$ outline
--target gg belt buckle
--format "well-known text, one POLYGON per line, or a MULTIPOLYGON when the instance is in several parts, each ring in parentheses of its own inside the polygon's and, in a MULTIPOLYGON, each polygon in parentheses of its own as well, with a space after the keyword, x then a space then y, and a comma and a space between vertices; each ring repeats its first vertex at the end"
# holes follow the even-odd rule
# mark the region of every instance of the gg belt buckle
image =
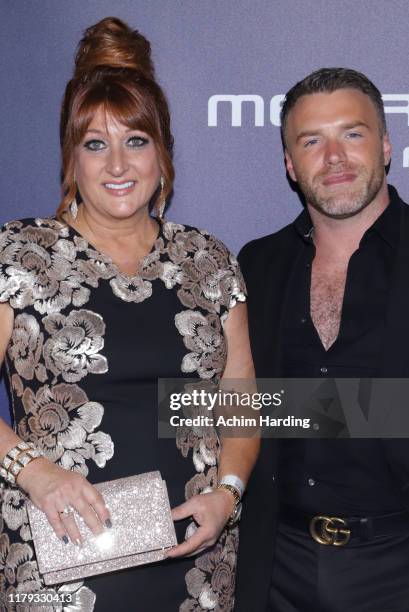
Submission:
POLYGON ((331 517, 323 515, 319 515, 312 518, 309 525, 310 533, 313 539, 320 544, 338 546, 343 546, 347 544, 350 538, 351 532, 348 528, 347 522, 343 519, 338 517, 331 517))

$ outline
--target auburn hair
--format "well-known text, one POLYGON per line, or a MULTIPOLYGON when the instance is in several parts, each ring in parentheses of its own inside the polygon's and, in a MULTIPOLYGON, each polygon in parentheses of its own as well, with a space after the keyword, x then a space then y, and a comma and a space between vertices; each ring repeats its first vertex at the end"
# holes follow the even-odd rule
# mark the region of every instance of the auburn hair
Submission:
POLYGON ((107 17, 86 30, 78 46, 75 58, 75 68, 73 77, 67 84, 61 108, 60 135, 62 154, 62 200, 57 211, 57 218, 61 216, 78 193, 74 175, 74 150, 81 142, 97 110, 101 109, 119 122, 132 129, 138 129, 149 135, 155 143, 164 184, 163 191, 157 190, 152 199, 153 208, 159 206, 159 200, 166 199, 173 189, 174 171, 172 160, 173 138, 170 127, 170 115, 166 96, 155 79, 153 64, 151 58, 150 44, 144 36, 117 18, 107 17))

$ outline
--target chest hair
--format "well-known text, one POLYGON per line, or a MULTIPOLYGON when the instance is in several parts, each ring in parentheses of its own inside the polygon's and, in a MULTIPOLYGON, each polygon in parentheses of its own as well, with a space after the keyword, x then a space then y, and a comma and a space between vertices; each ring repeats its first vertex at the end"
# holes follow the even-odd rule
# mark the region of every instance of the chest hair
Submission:
POLYGON ((310 312, 313 323, 318 333, 324 347, 327 351, 335 341, 339 333, 347 271, 347 262, 343 265, 329 266, 314 262, 312 268, 310 299, 310 312))

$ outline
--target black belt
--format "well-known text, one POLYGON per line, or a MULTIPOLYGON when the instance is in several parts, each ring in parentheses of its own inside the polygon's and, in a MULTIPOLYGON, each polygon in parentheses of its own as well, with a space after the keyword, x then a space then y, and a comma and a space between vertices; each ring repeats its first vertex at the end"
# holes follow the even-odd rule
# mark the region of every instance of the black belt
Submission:
POLYGON ((341 517, 323 514, 314 515, 305 513, 293 507, 283 504, 280 509, 280 523, 290 526, 310 535, 318 543, 324 545, 342 546, 353 540, 368 541, 375 537, 400 534, 406 532, 409 536, 409 511, 404 511, 369 517, 341 517))

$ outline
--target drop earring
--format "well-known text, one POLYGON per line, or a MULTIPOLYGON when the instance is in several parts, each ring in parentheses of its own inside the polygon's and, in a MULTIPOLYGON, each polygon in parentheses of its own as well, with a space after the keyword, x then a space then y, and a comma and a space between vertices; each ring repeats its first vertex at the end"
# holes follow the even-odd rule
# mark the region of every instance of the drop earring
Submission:
POLYGON ((78 206, 77 201, 75 196, 69 207, 69 209, 71 216, 74 219, 72 220, 76 220, 78 213, 78 206))
POLYGON ((161 176, 160 179, 161 192, 160 195, 160 203, 158 209, 158 217, 161 221, 163 218, 166 205, 166 200, 163 196, 165 181, 163 176, 161 176))

